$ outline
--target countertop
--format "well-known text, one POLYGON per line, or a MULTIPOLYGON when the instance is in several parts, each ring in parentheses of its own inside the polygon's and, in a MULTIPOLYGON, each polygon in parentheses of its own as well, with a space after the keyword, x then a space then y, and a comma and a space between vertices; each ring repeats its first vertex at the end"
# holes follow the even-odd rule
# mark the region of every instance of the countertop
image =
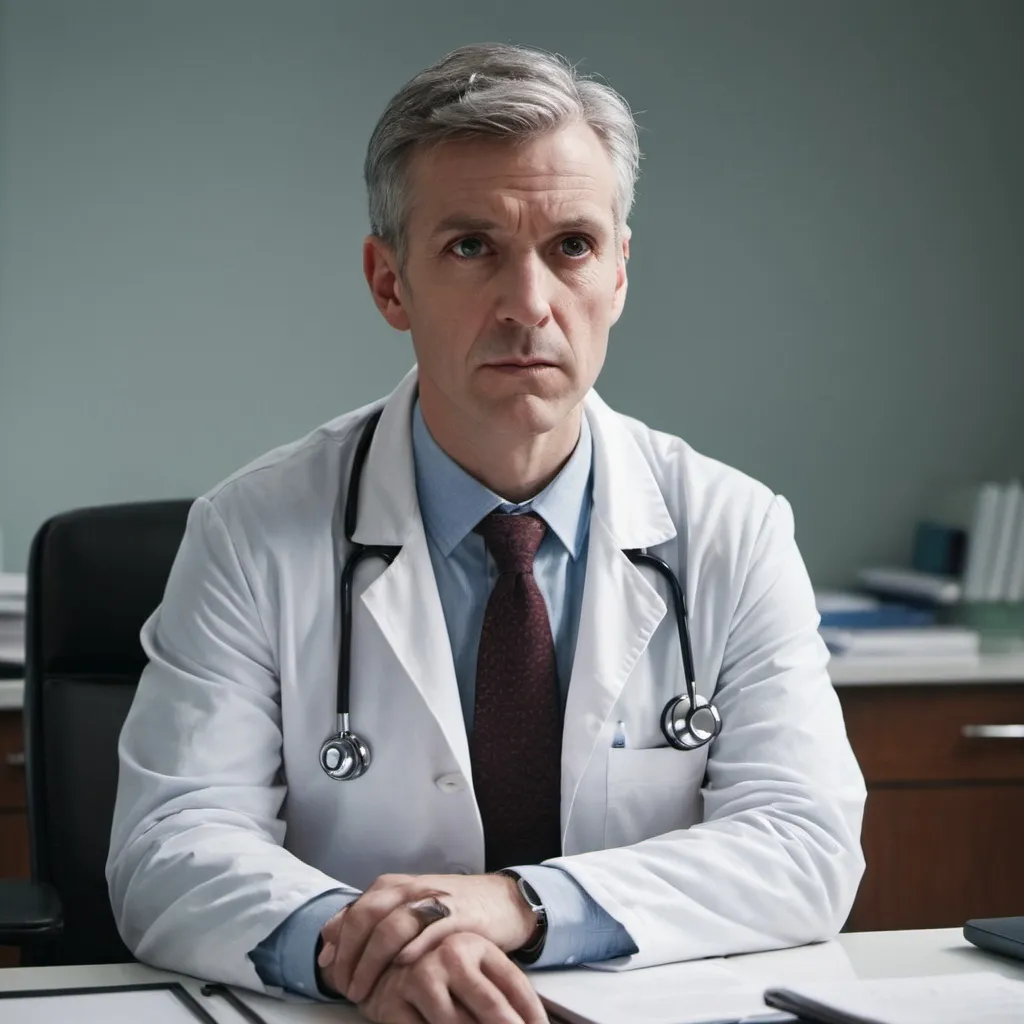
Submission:
POLYGON ((908 684, 1024 683, 1024 653, 984 654, 977 658, 937 659, 922 659, 914 657, 833 657, 829 664, 829 673, 835 686, 908 684))
MULTIPOLYGON (((833 657, 829 665, 829 673, 835 687, 907 684, 1024 683, 1024 653, 983 655, 976 659, 960 659, 950 660, 936 659, 869 657, 833 657)), ((0 685, 0 711, 21 709, 23 702, 24 682, 20 680, 1 680, 0 685)))

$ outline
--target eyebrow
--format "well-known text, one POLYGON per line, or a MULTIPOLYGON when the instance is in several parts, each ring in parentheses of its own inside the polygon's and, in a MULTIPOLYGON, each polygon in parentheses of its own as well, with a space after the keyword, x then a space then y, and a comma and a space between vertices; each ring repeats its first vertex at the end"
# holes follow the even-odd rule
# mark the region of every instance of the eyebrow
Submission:
MULTIPOLYGON (((441 220, 431 233, 431 238, 454 231, 463 232, 488 232, 502 227, 499 223, 490 219, 470 216, 456 213, 448 216, 441 220)), ((584 214, 564 219, 553 225, 554 234, 583 229, 595 234, 603 232, 603 225, 597 220, 584 214)))

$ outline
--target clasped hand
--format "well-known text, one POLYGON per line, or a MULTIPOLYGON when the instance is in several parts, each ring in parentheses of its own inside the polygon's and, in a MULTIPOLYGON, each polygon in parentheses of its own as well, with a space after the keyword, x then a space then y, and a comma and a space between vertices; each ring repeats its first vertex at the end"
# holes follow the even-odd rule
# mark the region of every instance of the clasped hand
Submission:
POLYGON ((505 954, 529 944, 536 924, 532 912, 520 896, 513 880, 501 875, 384 875, 325 925, 318 965, 322 984, 355 1002, 368 1019, 385 1024, 540 1024, 547 1020, 540 1001, 523 973, 505 954), (440 920, 417 909, 421 901, 436 898, 450 912, 440 920))

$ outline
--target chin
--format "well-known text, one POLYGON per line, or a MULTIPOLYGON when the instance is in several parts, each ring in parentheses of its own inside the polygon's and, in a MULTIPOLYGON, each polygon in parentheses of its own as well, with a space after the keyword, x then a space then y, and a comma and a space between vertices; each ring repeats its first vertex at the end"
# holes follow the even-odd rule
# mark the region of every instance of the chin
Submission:
POLYGON ((578 404, 579 398, 564 394, 556 396, 544 396, 532 393, 523 393, 504 397, 484 397, 481 403, 481 418, 500 431, 536 435, 546 433, 558 427, 578 404))

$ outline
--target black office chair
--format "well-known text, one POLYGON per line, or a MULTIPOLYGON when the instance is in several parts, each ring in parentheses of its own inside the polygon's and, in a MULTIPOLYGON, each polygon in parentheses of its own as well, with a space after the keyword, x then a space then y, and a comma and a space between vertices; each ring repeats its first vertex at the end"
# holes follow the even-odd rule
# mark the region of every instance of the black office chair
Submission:
POLYGON ((116 932, 104 874, 118 773, 117 741, 146 660, 138 638, 141 626, 162 599, 170 568, 183 536, 190 500, 177 500, 79 509, 51 518, 36 532, 29 559, 24 723, 32 881, 0 881, 0 945, 20 945, 23 964, 43 965, 125 962, 133 959, 116 932))

